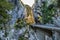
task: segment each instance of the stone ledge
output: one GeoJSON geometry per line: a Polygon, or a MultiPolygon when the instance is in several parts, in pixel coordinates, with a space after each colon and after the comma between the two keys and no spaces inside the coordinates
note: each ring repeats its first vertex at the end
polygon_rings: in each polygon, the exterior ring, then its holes
{"type": "Polygon", "coordinates": [[[51,30],[54,31],[52,30],[56,31],[60,31],[60,28],[58,27],[48,26],[44,25],[40,25],[32,24],[34,25],[30,25],[35,28],[39,28],[51,30]]]}

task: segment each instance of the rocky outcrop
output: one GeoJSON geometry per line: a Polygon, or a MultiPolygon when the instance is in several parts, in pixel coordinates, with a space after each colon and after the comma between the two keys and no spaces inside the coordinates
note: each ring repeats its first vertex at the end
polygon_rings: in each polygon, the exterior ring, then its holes
{"type": "MultiPolygon", "coordinates": [[[[15,39],[16,37],[15,35],[17,35],[18,36],[18,34],[17,33],[19,33],[19,32],[15,33],[17,30],[15,32],[14,25],[15,25],[15,23],[18,18],[24,18],[24,10],[25,9],[22,3],[20,0],[10,0],[8,2],[11,2],[13,4],[13,9],[7,12],[12,16],[11,20],[6,25],[7,26],[7,29],[6,30],[8,34],[7,34],[7,37],[4,37],[5,34],[4,34],[5,33],[5,30],[0,30],[0,38],[1,40],[18,40],[18,39],[15,39]],[[14,36],[14,38],[11,38],[12,36],[14,36]],[[14,33],[15,33],[15,34],[14,33]],[[13,35],[14,34],[14,35],[13,35]]],[[[19,31],[19,30],[18,30],[19,31]]],[[[22,31],[23,32],[23,31],[22,31]]]]}

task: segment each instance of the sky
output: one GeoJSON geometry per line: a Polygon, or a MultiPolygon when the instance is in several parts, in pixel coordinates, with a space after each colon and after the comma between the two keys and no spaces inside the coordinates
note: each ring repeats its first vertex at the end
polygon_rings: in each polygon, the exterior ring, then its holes
{"type": "Polygon", "coordinates": [[[23,3],[29,5],[31,8],[34,3],[34,0],[21,0],[23,3]]]}

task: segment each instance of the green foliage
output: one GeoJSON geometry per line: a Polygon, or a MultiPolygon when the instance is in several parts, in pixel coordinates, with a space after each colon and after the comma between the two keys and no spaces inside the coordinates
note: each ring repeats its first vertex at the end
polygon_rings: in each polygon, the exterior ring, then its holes
{"type": "Polygon", "coordinates": [[[26,26],[25,20],[23,19],[18,19],[15,25],[16,30],[17,29],[20,28],[21,30],[21,28],[26,26]]]}
{"type": "Polygon", "coordinates": [[[9,13],[8,15],[6,10],[9,10],[13,8],[11,3],[7,2],[7,0],[0,0],[0,15],[1,17],[0,18],[3,18],[1,19],[0,20],[0,25],[1,23],[5,23],[9,17],[9,13]]]}
{"type": "Polygon", "coordinates": [[[6,25],[9,20],[10,20],[11,16],[11,15],[6,12],[10,10],[13,8],[13,5],[6,0],[0,0],[0,30],[6,29],[5,30],[5,37],[7,37],[7,31],[6,33],[7,28],[6,25]],[[3,24],[4,27],[3,28],[1,24],[3,24]]]}
{"type": "Polygon", "coordinates": [[[57,0],[57,5],[60,9],[60,0],[57,0]]]}
{"type": "Polygon", "coordinates": [[[0,8],[1,8],[5,9],[10,10],[12,7],[11,8],[12,4],[8,2],[6,1],[8,0],[0,0],[0,8]]]}
{"type": "Polygon", "coordinates": [[[7,37],[8,33],[6,31],[4,36],[7,37]]]}
{"type": "Polygon", "coordinates": [[[3,29],[0,25],[0,30],[2,30],[3,29]]]}
{"type": "Polygon", "coordinates": [[[21,38],[20,36],[18,40],[24,40],[24,39],[23,35],[21,38]]]}
{"type": "Polygon", "coordinates": [[[41,6],[42,18],[43,24],[49,23],[53,23],[52,17],[54,16],[55,9],[53,4],[51,4],[48,6],[47,7],[47,2],[43,1],[45,2],[41,2],[44,4],[41,6]]]}
{"type": "Polygon", "coordinates": [[[28,39],[22,36],[21,38],[20,36],[18,40],[28,40],[28,39]]]}

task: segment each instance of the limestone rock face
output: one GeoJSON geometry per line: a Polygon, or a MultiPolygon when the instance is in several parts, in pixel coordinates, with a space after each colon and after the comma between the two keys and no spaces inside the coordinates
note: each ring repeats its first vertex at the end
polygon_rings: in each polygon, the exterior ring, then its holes
{"type": "MultiPolygon", "coordinates": [[[[36,22],[34,21],[40,22],[37,20],[39,15],[41,16],[42,14],[40,8],[42,4],[42,1],[46,1],[44,0],[35,0],[35,2],[32,9],[30,8],[31,9],[27,9],[30,7],[26,8],[25,5],[24,7],[21,1],[17,0],[9,0],[9,2],[10,2],[14,5],[13,10],[8,11],[9,15],[10,13],[12,17],[11,20],[5,25],[7,25],[7,29],[6,30],[8,32],[8,33],[7,37],[4,37],[5,33],[4,35],[5,31],[5,30],[1,30],[0,31],[0,40],[18,40],[19,36],[20,36],[20,37],[24,35],[24,36],[26,39],[24,40],[28,39],[29,40],[53,40],[52,37],[48,36],[45,30],[40,28],[39,30],[39,28],[35,28],[29,27],[29,29],[26,25],[26,27],[22,27],[21,29],[16,30],[14,27],[16,20],[19,18],[23,19],[24,18],[26,19],[27,23],[32,24],[36,22]],[[29,31],[26,33],[24,32],[29,31]],[[35,17],[35,21],[34,19],[35,17]],[[26,13],[26,14],[25,15],[25,13],[26,13]],[[33,16],[34,16],[34,17],[33,18],[33,16]],[[27,18],[25,18],[25,17],[26,17],[27,18]]],[[[59,18],[58,16],[57,20],[53,21],[57,24],[56,25],[59,25],[60,28],[60,16],[59,18]],[[58,23],[59,23],[59,24],[58,24],[58,23]]],[[[50,0],[47,2],[50,3],[50,0]]],[[[49,27],[48,23],[47,26],[49,27]]],[[[54,35],[58,34],[59,33],[57,33],[54,35]]],[[[59,35],[58,38],[60,38],[60,37],[59,35]]],[[[48,5],[49,5],[49,4],[48,3],[48,5]]],[[[28,26],[29,26],[29,25],[28,24],[28,26]]],[[[50,24],[50,26],[51,26],[51,25],[50,24]]],[[[50,30],[49,29],[49,31],[50,31],[50,30]]],[[[60,32],[59,34],[60,35],[60,32]]],[[[59,39],[59,40],[60,40],[60,39],[59,39]]]]}

